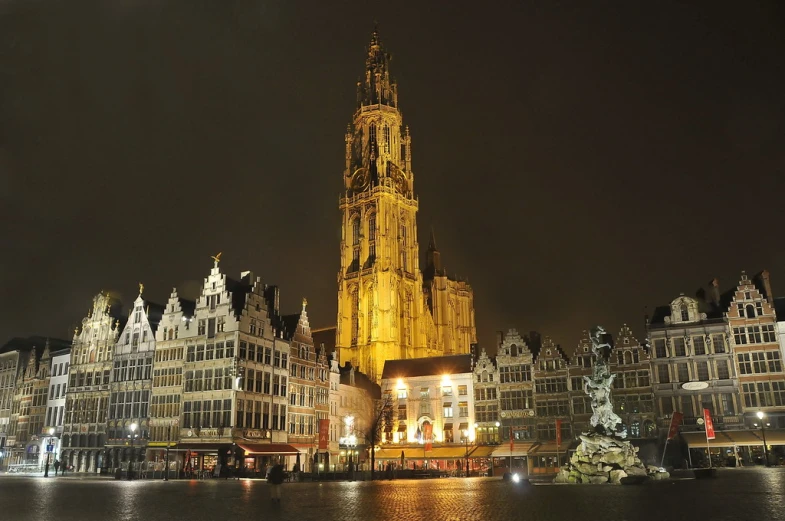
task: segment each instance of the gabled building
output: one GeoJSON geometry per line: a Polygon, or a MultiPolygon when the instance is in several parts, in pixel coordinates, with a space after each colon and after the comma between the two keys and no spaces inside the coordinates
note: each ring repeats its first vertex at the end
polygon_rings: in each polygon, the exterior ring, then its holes
{"type": "Polygon", "coordinates": [[[623,421],[627,434],[628,439],[654,438],[658,435],[650,373],[649,355],[646,347],[639,342],[628,326],[624,324],[616,337],[609,361],[610,372],[615,375],[611,399],[615,411],[623,421]]]}
{"type": "MultiPolygon", "coordinates": [[[[511,438],[516,445],[520,444],[518,451],[521,457],[527,453],[536,436],[536,428],[533,373],[533,355],[525,341],[515,329],[511,329],[503,337],[497,349],[496,364],[499,379],[498,392],[500,407],[501,427],[501,440],[503,444],[510,443],[511,438]]],[[[527,467],[525,462],[521,462],[523,467],[527,467]]]]}
{"type": "Polygon", "coordinates": [[[140,290],[112,352],[112,368],[107,420],[107,458],[104,466],[111,468],[128,467],[132,462],[135,469],[145,458],[147,443],[150,437],[150,404],[153,375],[153,367],[156,345],[155,336],[165,307],[149,301],[142,297],[143,287],[140,283],[140,290]]]}
{"type": "Polygon", "coordinates": [[[724,314],[729,303],[729,294],[720,295],[718,280],[710,282],[709,292],[701,291],[697,298],[682,295],[673,300],[669,305],[656,308],[648,326],[648,334],[651,347],[650,358],[650,377],[660,429],[665,431],[669,426],[671,416],[675,410],[684,415],[682,431],[703,431],[702,423],[703,409],[707,407],[712,412],[715,429],[719,431],[743,429],[737,372],[734,362],[733,346],[728,340],[728,326],[724,314]]]}
{"type": "MultiPolygon", "coordinates": [[[[175,444],[179,441],[183,391],[183,369],[188,339],[193,339],[196,333],[194,319],[195,302],[179,296],[177,289],[173,288],[162,315],[156,334],[156,344],[154,355],[150,411],[150,440],[148,444],[148,460],[154,462],[156,467],[163,470],[166,458],[166,447],[175,444]]],[[[220,354],[221,358],[234,356],[235,345],[233,339],[226,339],[216,342],[212,355],[220,354]]],[[[176,471],[183,466],[183,452],[176,452],[169,455],[169,472],[176,471]]],[[[231,377],[225,378],[222,368],[220,374],[213,374],[213,384],[232,385],[231,377]]]]}
{"type": "MultiPolygon", "coordinates": [[[[306,299],[299,314],[283,316],[282,320],[284,325],[284,338],[289,341],[288,426],[288,443],[298,450],[300,457],[300,470],[308,472],[315,471],[313,464],[319,459],[314,456],[319,452],[328,453],[329,447],[319,450],[319,420],[329,419],[329,367],[324,352],[315,350],[306,308],[306,299]]],[[[291,464],[296,464],[296,457],[291,464]]]]}
{"type": "Polygon", "coordinates": [[[63,423],[65,416],[65,407],[70,358],[70,342],[62,341],[50,341],[51,355],[51,371],[46,409],[46,418],[44,424],[44,430],[54,428],[54,444],[52,458],[52,463],[61,457],[61,442],[63,430],[63,423]]]}
{"type": "Polygon", "coordinates": [[[590,419],[592,415],[591,400],[585,389],[585,382],[584,377],[591,377],[594,363],[594,358],[592,352],[592,343],[589,331],[584,330],[570,358],[569,369],[569,394],[572,418],[573,432],[577,435],[590,430],[590,419]]]}
{"type": "MultiPolygon", "coordinates": [[[[187,472],[194,472],[212,468],[219,463],[250,474],[260,472],[271,459],[286,454],[295,454],[296,450],[286,444],[287,392],[289,344],[283,337],[283,330],[278,310],[278,287],[265,285],[250,272],[243,272],[239,280],[232,279],[219,270],[220,255],[214,258],[214,265],[204,283],[194,311],[193,322],[187,330],[180,330],[180,343],[185,349],[182,407],[178,448],[186,450],[186,459],[183,463],[187,472]]],[[[169,326],[169,320],[165,317],[164,326],[169,326]]]]}
{"type": "Polygon", "coordinates": [[[782,355],[777,336],[777,319],[772,301],[772,294],[768,271],[763,271],[751,281],[743,271],[727,308],[727,318],[730,329],[731,346],[735,355],[736,368],[742,400],[742,408],[746,425],[752,428],[761,422],[756,415],[759,411],[763,412],[771,428],[785,428],[785,373],[783,369],[782,355]]]}
{"type": "Polygon", "coordinates": [[[473,374],[475,418],[476,423],[475,430],[475,443],[492,445],[500,443],[501,437],[501,420],[498,394],[499,374],[493,359],[489,357],[484,348],[480,352],[473,369],[473,374]]]}
{"type": "Polygon", "coordinates": [[[67,389],[62,442],[62,462],[70,466],[77,472],[97,472],[106,467],[105,452],[107,437],[107,413],[109,406],[111,373],[113,365],[113,350],[123,326],[119,300],[102,292],[93,298],[93,304],[86,317],[82,320],[81,327],[75,330],[71,353],[69,380],[67,389]]]}

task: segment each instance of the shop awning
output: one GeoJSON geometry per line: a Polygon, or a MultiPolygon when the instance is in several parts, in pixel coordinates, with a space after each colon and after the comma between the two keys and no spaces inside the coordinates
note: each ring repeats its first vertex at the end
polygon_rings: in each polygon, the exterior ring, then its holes
{"type": "Polygon", "coordinates": [[[181,451],[185,450],[195,452],[217,452],[221,448],[225,448],[230,445],[224,444],[221,445],[213,443],[182,443],[171,446],[173,450],[175,448],[181,451]]]}
{"type": "Polygon", "coordinates": [[[442,429],[446,431],[449,430],[453,430],[453,424],[451,423],[445,423],[444,425],[444,429],[442,429]]]}
{"type": "MultiPolygon", "coordinates": [[[[754,446],[761,446],[763,443],[761,438],[757,436],[755,432],[749,431],[716,431],[714,440],[708,440],[708,446],[715,447],[754,446]]],[[[692,432],[682,433],[682,436],[690,448],[703,448],[707,447],[707,442],[705,432],[700,431],[698,432],[692,432]]]]}
{"type": "Polygon", "coordinates": [[[558,445],[555,443],[543,443],[536,446],[531,450],[530,454],[534,454],[541,455],[548,454],[567,453],[567,448],[564,444],[558,445]]]}
{"type": "Polygon", "coordinates": [[[765,432],[766,442],[769,445],[785,445],[785,430],[768,430],[768,428],[765,432]]]}
{"type": "Polygon", "coordinates": [[[289,454],[293,455],[299,453],[298,449],[288,444],[277,443],[263,444],[237,443],[237,445],[249,455],[285,455],[289,454]]]}
{"type": "MultiPolygon", "coordinates": [[[[377,450],[375,458],[378,460],[400,460],[403,451],[405,459],[419,460],[428,459],[458,459],[465,458],[467,449],[466,446],[460,445],[459,446],[441,447],[435,447],[431,450],[426,452],[424,446],[399,448],[393,447],[388,447],[377,450]]],[[[469,445],[469,457],[472,458],[472,449],[469,445]]]]}
{"type": "Polygon", "coordinates": [[[469,458],[485,458],[490,457],[493,452],[497,447],[493,446],[479,446],[472,450],[470,452],[469,458]]]}
{"type": "Polygon", "coordinates": [[[468,423],[460,423],[459,426],[459,430],[461,431],[468,430],[468,423]]]}
{"type": "Polygon", "coordinates": [[[496,447],[492,453],[492,457],[509,457],[511,456],[516,457],[527,456],[534,444],[535,443],[529,442],[524,443],[515,443],[511,452],[509,443],[504,443],[496,447]]]}
{"type": "Polygon", "coordinates": [[[398,432],[406,432],[407,430],[407,429],[406,425],[399,425],[397,433],[398,432]]]}

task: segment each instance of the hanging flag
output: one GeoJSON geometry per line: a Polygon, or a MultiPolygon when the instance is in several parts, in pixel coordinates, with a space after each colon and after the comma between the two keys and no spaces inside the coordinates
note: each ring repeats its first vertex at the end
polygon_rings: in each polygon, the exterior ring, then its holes
{"type": "Polygon", "coordinates": [[[680,412],[673,412],[672,414],[671,423],[669,428],[668,435],[667,439],[670,440],[676,437],[678,433],[678,427],[682,422],[683,418],[683,414],[680,412]]]}
{"type": "Polygon", "coordinates": [[[510,452],[512,453],[514,450],[514,437],[513,428],[514,427],[510,426],[510,452]]]}
{"type": "Polygon", "coordinates": [[[328,449],[329,445],[329,419],[320,419],[318,429],[319,427],[319,449],[321,450],[328,449]]]}
{"type": "Polygon", "coordinates": [[[432,423],[426,422],[423,427],[424,427],[425,449],[423,449],[427,452],[432,450],[432,423]]]}
{"type": "Polygon", "coordinates": [[[558,419],[557,419],[555,423],[556,425],[556,442],[557,446],[561,445],[562,438],[561,435],[561,428],[562,420],[558,419]]]}
{"type": "Polygon", "coordinates": [[[715,433],[709,409],[703,409],[705,425],[706,434],[707,440],[715,439],[715,433]]]}

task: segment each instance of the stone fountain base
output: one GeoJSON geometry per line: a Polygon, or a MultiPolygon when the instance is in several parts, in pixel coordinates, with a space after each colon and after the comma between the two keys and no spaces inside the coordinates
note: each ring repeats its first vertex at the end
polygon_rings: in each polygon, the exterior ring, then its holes
{"type": "Polygon", "coordinates": [[[594,433],[580,435],[581,444],[571,458],[569,463],[561,468],[554,480],[555,483],[583,483],[587,484],[620,483],[623,478],[630,476],[648,477],[657,480],[669,478],[669,474],[655,467],[646,468],[637,456],[638,448],[633,446],[630,442],[613,437],[594,433]]]}

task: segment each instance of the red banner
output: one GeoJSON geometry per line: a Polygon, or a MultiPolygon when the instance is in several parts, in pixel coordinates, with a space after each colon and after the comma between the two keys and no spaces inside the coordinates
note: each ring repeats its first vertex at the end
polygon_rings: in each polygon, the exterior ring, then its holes
{"type": "Polygon", "coordinates": [[[673,412],[672,414],[671,423],[669,428],[668,435],[667,439],[670,440],[674,438],[678,435],[678,427],[682,422],[683,418],[683,414],[680,412],[673,412]]]}
{"type": "Polygon", "coordinates": [[[329,449],[329,419],[320,419],[318,429],[319,427],[319,450],[329,449]]]}
{"type": "Polygon", "coordinates": [[[561,445],[562,439],[561,432],[561,428],[562,420],[557,419],[555,423],[556,429],[556,442],[557,446],[561,445]]]}
{"type": "Polygon", "coordinates": [[[432,450],[432,424],[426,422],[423,427],[424,427],[424,432],[425,446],[424,450],[427,452],[432,450]]]}
{"type": "Polygon", "coordinates": [[[514,427],[510,426],[510,452],[513,452],[514,450],[514,437],[513,428],[514,427]]]}
{"type": "Polygon", "coordinates": [[[709,409],[703,409],[704,418],[705,424],[705,428],[707,440],[715,439],[715,433],[714,428],[709,409]]]}

